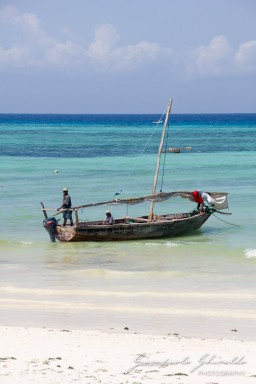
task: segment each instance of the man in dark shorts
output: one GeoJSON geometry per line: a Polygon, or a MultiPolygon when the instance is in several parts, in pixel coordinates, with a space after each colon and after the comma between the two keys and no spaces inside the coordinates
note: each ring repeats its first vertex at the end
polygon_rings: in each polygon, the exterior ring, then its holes
{"type": "MultiPolygon", "coordinates": [[[[71,208],[72,204],[71,202],[71,198],[69,194],[68,193],[68,188],[64,187],[63,190],[63,202],[60,208],[57,209],[57,211],[61,210],[62,209],[67,209],[71,208]]],[[[70,225],[73,226],[72,213],[72,211],[66,210],[63,213],[63,217],[64,221],[63,222],[63,226],[65,226],[67,222],[67,219],[71,220],[70,221],[70,225]]]]}

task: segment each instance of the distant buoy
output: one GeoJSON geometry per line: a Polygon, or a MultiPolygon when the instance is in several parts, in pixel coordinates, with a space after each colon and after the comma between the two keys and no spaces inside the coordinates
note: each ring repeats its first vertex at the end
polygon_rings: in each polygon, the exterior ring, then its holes
{"type": "Polygon", "coordinates": [[[53,172],[58,173],[59,171],[57,169],[53,172]]]}

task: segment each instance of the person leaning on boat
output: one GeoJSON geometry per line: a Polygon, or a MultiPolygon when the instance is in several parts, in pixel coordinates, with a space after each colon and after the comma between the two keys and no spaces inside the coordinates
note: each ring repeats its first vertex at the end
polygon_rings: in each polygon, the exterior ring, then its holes
{"type": "Polygon", "coordinates": [[[194,200],[197,204],[197,210],[200,210],[198,211],[203,212],[203,207],[206,206],[214,207],[213,199],[211,197],[208,193],[201,191],[197,190],[193,192],[192,193],[194,200]]]}
{"type": "Polygon", "coordinates": [[[115,222],[114,221],[113,217],[110,211],[108,209],[106,212],[106,216],[104,222],[103,220],[103,224],[107,224],[111,225],[115,222]]]}
{"type": "MultiPolygon", "coordinates": [[[[58,211],[62,209],[67,209],[71,208],[72,204],[71,202],[71,198],[69,194],[68,193],[68,188],[64,187],[63,190],[63,202],[61,206],[56,210],[58,211]]],[[[63,222],[63,226],[65,226],[67,222],[68,218],[70,221],[70,225],[73,226],[72,213],[72,211],[66,210],[63,213],[63,217],[64,221],[63,222]]]]}

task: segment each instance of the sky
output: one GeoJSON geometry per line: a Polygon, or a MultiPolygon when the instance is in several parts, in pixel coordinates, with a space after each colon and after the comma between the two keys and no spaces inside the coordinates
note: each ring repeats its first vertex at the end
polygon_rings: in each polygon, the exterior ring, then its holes
{"type": "Polygon", "coordinates": [[[163,113],[170,97],[173,97],[173,113],[256,113],[256,0],[21,0],[0,0],[0,113],[70,113],[75,114],[100,113],[163,113]]]}

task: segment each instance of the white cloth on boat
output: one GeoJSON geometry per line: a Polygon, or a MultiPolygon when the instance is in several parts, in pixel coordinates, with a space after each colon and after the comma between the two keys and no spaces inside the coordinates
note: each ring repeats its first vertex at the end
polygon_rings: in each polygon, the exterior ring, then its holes
{"type": "Polygon", "coordinates": [[[212,198],[208,193],[201,191],[199,191],[200,194],[203,201],[205,205],[209,206],[213,206],[214,204],[214,202],[212,198]]]}
{"type": "Polygon", "coordinates": [[[214,206],[217,210],[226,209],[228,208],[228,201],[227,196],[222,196],[224,197],[218,197],[214,199],[212,199],[214,206]]]}
{"type": "MultiPolygon", "coordinates": [[[[216,192],[208,193],[202,191],[198,191],[200,194],[205,205],[212,207],[213,207],[219,210],[228,208],[228,204],[227,193],[221,193],[216,192]]],[[[177,192],[177,194],[181,196],[183,198],[188,198],[190,201],[195,202],[194,197],[192,192],[177,192]]]]}
{"type": "Polygon", "coordinates": [[[205,205],[213,207],[220,210],[228,208],[228,203],[227,196],[217,197],[214,200],[208,193],[200,191],[201,196],[205,205]]]}

